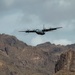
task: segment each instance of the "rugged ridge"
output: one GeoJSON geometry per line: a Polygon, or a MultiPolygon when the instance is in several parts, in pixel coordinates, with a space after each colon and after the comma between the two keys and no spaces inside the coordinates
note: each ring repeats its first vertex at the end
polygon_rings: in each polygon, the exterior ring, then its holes
{"type": "Polygon", "coordinates": [[[64,46],[52,44],[48,42],[35,46],[30,46],[25,43],[22,43],[24,42],[18,40],[16,37],[4,34],[0,34],[0,75],[53,75],[54,73],[57,74],[62,70],[64,70],[68,68],[68,71],[72,71],[74,74],[75,69],[74,65],[73,67],[75,60],[74,62],[75,57],[74,59],[75,55],[74,57],[75,54],[73,54],[74,53],[73,51],[75,51],[75,44],[71,45],[64,46]],[[72,54],[72,56],[71,55],[69,56],[69,52],[71,52],[72,54]],[[68,62],[68,59],[66,58],[70,58],[70,61],[68,62]],[[72,51],[72,52],[68,50],[72,49],[72,51]],[[71,61],[71,59],[70,56],[72,57],[73,57],[71,61]],[[66,63],[70,63],[67,65],[69,66],[65,66],[68,64],[66,63]],[[61,65],[60,63],[61,61],[61,65]]]}

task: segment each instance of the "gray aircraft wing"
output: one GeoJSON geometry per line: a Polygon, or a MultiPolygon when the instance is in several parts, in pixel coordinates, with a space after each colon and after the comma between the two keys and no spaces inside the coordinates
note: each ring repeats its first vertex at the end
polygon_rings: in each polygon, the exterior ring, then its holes
{"type": "Polygon", "coordinates": [[[44,29],[42,31],[46,32],[56,30],[61,28],[63,27],[58,27],[54,28],[44,29]]]}
{"type": "Polygon", "coordinates": [[[24,32],[28,33],[32,32],[36,32],[36,30],[28,30],[24,31],[18,31],[20,32],[24,32]]]}

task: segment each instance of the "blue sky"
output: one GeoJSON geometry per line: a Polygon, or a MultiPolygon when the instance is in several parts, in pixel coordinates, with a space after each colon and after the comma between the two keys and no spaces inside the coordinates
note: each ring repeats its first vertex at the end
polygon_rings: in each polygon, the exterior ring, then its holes
{"type": "Polygon", "coordinates": [[[75,0],[0,0],[0,31],[1,35],[3,33],[13,35],[15,36],[22,41],[23,41],[28,44],[31,45],[35,45],[46,42],[49,42],[57,44],[65,45],[75,43],[75,0]],[[43,28],[43,24],[44,24],[46,28],[53,27],[63,27],[63,28],[56,31],[46,33],[46,35],[42,36],[35,34],[20,33],[17,31],[29,29],[34,29],[38,28],[41,29],[43,28]]]}

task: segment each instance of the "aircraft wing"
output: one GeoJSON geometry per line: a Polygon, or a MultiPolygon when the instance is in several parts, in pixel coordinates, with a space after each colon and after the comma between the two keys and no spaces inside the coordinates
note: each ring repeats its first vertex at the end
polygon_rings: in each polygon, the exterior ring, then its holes
{"type": "Polygon", "coordinates": [[[44,29],[42,31],[46,32],[56,30],[61,28],[63,27],[58,27],[54,28],[44,29]]]}
{"type": "Polygon", "coordinates": [[[37,32],[34,30],[28,30],[24,31],[18,31],[20,32],[24,32],[28,33],[33,32],[37,32]]]}

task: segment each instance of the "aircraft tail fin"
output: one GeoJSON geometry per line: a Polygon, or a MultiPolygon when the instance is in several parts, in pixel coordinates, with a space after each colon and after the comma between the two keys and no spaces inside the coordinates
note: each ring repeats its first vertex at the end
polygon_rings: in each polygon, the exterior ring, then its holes
{"type": "Polygon", "coordinates": [[[45,25],[43,23],[43,29],[45,29],[45,25]]]}

